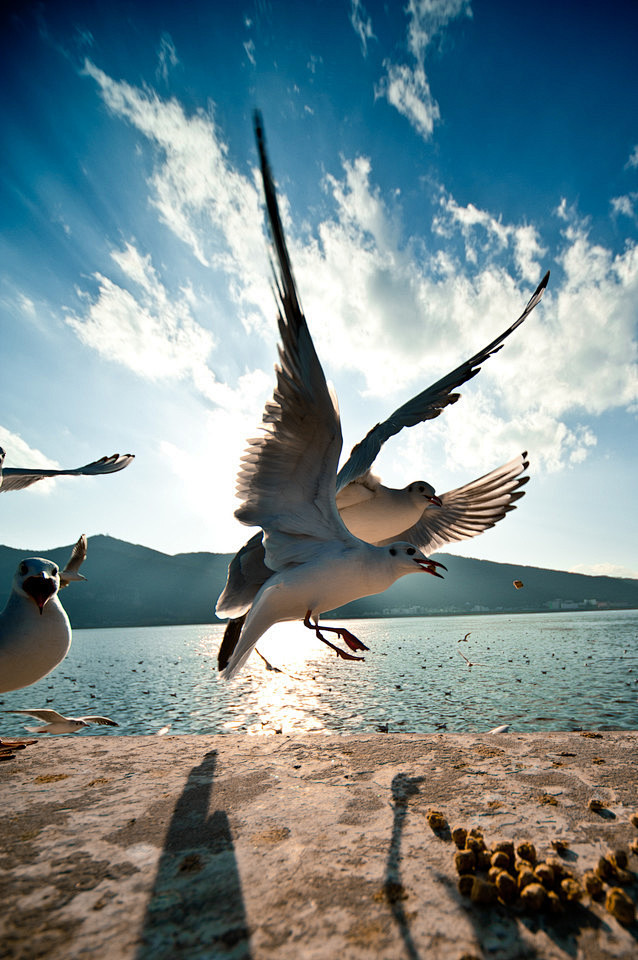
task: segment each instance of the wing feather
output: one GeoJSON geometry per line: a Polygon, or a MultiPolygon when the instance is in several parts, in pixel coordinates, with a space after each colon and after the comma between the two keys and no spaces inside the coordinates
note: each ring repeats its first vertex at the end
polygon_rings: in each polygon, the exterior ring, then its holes
{"type": "Polygon", "coordinates": [[[19,468],[3,467],[1,475],[0,492],[23,489],[42,479],[64,476],[91,476],[104,475],[120,471],[129,465],[135,457],[131,454],[123,455],[116,454],[103,457],[82,467],[67,470],[61,469],[19,468]]]}
{"type": "Polygon", "coordinates": [[[492,527],[510,511],[516,508],[516,503],[526,492],[521,488],[529,481],[529,475],[523,475],[529,464],[526,452],[487,474],[461,487],[441,495],[442,507],[427,506],[417,524],[381,543],[389,543],[395,540],[405,540],[414,544],[428,555],[440,549],[449,543],[474,537],[492,527]]]}
{"type": "Polygon", "coordinates": [[[279,267],[275,282],[279,310],[278,323],[281,341],[273,399],[267,403],[262,420],[263,435],[251,440],[243,457],[237,483],[237,493],[242,502],[235,515],[241,522],[262,527],[265,535],[266,563],[273,571],[306,556],[317,539],[333,540],[348,536],[335,505],[336,470],[342,444],[339,414],[315,350],[297,294],[279,212],[275,190],[266,153],[261,118],[256,114],[255,124],[269,225],[279,267]]]}

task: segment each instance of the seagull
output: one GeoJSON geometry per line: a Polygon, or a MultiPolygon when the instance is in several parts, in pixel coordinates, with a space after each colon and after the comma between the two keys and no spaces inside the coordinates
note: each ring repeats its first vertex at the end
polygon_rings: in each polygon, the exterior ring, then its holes
{"type": "Polygon", "coordinates": [[[37,733],[61,734],[77,732],[93,723],[101,725],[118,726],[116,722],[108,718],[99,716],[67,717],[52,709],[12,709],[4,712],[24,714],[34,717],[44,722],[42,726],[25,726],[26,731],[37,733]]]}
{"type": "Polygon", "coordinates": [[[42,479],[63,476],[89,476],[109,474],[117,472],[128,466],[134,458],[134,454],[121,455],[117,454],[103,457],[82,467],[65,470],[34,468],[4,467],[5,451],[0,446],[0,492],[23,489],[42,479]]]}
{"type": "Polygon", "coordinates": [[[468,637],[471,635],[471,632],[467,632],[464,637],[458,640],[457,642],[467,642],[468,637]]]}
{"type": "Polygon", "coordinates": [[[4,609],[0,615],[0,693],[31,685],[52,671],[67,655],[71,642],[71,625],[58,597],[58,592],[72,581],[86,580],[77,570],[86,556],[87,542],[84,534],[75,545],[65,568],[61,571],[53,561],[37,557],[25,559],[20,562],[13,580],[11,593],[4,609]]]}
{"type": "Polygon", "coordinates": [[[352,652],[368,648],[348,630],[318,624],[320,615],[351,600],[383,591],[402,576],[419,571],[438,576],[437,564],[408,542],[395,542],[380,548],[353,537],[340,518],[335,499],[337,468],[342,446],[342,434],[336,400],[329,389],[301,309],[284,240],[274,187],[266,154],[260,118],[256,115],[255,126],[271,232],[279,263],[279,273],[275,281],[279,311],[278,324],[281,339],[274,394],[265,409],[262,421],[263,435],[250,440],[238,475],[237,492],[241,504],[234,514],[242,523],[262,528],[265,561],[270,575],[247,605],[237,612],[242,619],[231,651],[220,649],[218,660],[224,680],[236,676],[262,636],[276,622],[299,619],[343,659],[362,660],[332,643],[323,633],[335,633],[352,652]]]}
{"type": "Polygon", "coordinates": [[[459,653],[466,662],[468,665],[468,671],[469,669],[470,671],[473,666],[484,666],[484,664],[470,661],[459,649],[458,651],[459,653]]]}
{"type": "MultiPolygon", "coordinates": [[[[461,395],[452,391],[478,373],[483,362],[501,349],[503,342],[527,317],[540,301],[549,279],[547,272],[518,319],[504,332],[479,352],[396,410],[382,423],[376,425],[352,451],[349,459],[336,477],[336,501],[342,520],[353,535],[376,545],[388,545],[395,540],[409,541],[427,555],[453,541],[470,538],[493,526],[510,511],[524,494],[521,489],[530,478],[521,475],[529,465],[525,453],[471,483],[437,497],[433,487],[424,481],[417,481],[400,490],[384,487],[370,469],[384,442],[403,428],[437,417],[446,406],[457,401],[461,395]]],[[[246,615],[259,590],[272,574],[265,560],[263,532],[259,530],[237,553],[229,565],[227,582],[217,602],[215,614],[222,619],[229,618],[218,659],[219,668],[223,669],[237,641],[246,615]]],[[[271,232],[278,235],[276,248],[282,274],[288,271],[298,307],[286,244],[278,212],[276,195],[264,149],[261,124],[258,119],[256,126],[263,175],[271,232]]]]}

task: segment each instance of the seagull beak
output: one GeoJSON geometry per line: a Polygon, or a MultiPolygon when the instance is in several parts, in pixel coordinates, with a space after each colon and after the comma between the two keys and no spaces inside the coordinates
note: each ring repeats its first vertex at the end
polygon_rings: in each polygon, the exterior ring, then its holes
{"type": "Polygon", "coordinates": [[[428,559],[421,559],[419,558],[414,561],[419,567],[423,571],[439,578],[444,578],[436,571],[436,567],[441,567],[442,569],[446,569],[443,565],[432,560],[428,559]]]}
{"type": "Polygon", "coordinates": [[[427,498],[428,502],[434,506],[438,507],[438,508],[442,507],[442,503],[441,499],[437,496],[435,495],[431,495],[433,496],[427,498]]]}
{"type": "Polygon", "coordinates": [[[26,579],[23,584],[23,588],[32,598],[38,607],[41,615],[46,602],[56,593],[56,584],[54,580],[46,577],[42,574],[41,576],[31,576],[26,579]]]}

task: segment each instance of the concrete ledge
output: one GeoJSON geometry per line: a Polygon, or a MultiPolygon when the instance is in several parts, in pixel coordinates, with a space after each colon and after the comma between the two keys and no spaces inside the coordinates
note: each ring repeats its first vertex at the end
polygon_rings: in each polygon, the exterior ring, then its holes
{"type": "MultiPolygon", "coordinates": [[[[638,834],[629,817],[638,810],[638,733],[578,734],[286,736],[77,737],[42,739],[0,765],[1,895],[0,958],[170,960],[177,958],[280,960],[497,958],[637,958],[638,926],[623,927],[600,904],[587,898],[558,918],[503,906],[478,907],[459,894],[450,832],[432,830],[426,817],[430,807],[442,811],[451,826],[481,827],[489,844],[498,840],[532,841],[544,857],[557,837],[568,842],[565,860],[579,876],[610,848],[628,847],[638,834]],[[600,813],[588,809],[590,799],[603,801],[600,813]]],[[[636,899],[636,877],[624,888],[636,899]]],[[[638,870],[638,858],[631,856],[628,869],[638,870]]]]}

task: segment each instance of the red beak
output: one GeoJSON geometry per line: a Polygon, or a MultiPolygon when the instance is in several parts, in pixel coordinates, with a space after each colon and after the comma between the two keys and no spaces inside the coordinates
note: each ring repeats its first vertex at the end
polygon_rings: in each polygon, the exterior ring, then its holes
{"type": "Polygon", "coordinates": [[[436,567],[440,567],[445,570],[447,569],[444,565],[429,559],[424,560],[416,559],[415,561],[421,570],[439,578],[444,578],[436,571],[436,567]]]}

